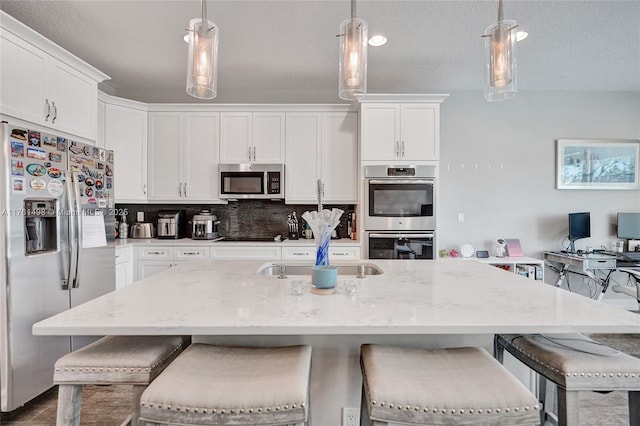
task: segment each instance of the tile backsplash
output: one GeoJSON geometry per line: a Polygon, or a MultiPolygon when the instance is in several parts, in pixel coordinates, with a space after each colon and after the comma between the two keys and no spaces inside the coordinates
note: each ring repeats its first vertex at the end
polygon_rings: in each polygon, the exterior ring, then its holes
{"type": "MultiPolygon", "coordinates": [[[[144,212],[144,222],[157,223],[158,210],[184,210],[188,221],[196,214],[205,209],[212,211],[220,221],[218,232],[223,236],[231,238],[271,238],[279,234],[284,237],[288,236],[287,215],[295,211],[299,221],[299,229],[302,230],[302,223],[301,216],[305,211],[317,209],[317,205],[296,205],[286,204],[282,201],[260,200],[242,200],[224,205],[214,204],[194,204],[190,205],[176,204],[116,204],[117,209],[128,211],[127,221],[130,225],[137,221],[137,212],[144,212]]],[[[347,224],[349,214],[355,210],[355,205],[327,205],[323,208],[338,208],[344,210],[337,232],[339,237],[348,239],[347,224]]],[[[188,235],[190,235],[191,223],[187,223],[188,235]]]]}

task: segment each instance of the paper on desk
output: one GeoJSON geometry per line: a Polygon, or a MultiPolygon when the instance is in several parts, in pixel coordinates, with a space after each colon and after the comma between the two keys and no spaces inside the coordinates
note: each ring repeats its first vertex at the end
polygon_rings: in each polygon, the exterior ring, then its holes
{"type": "Polygon", "coordinates": [[[104,216],[97,211],[95,215],[82,215],[82,248],[87,248],[107,246],[104,216]]]}

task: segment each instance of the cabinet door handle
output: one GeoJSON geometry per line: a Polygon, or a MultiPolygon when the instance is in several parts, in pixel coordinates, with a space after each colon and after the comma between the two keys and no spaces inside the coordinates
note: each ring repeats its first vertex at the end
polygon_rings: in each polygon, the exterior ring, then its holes
{"type": "Polygon", "coordinates": [[[145,183],[143,186],[143,195],[145,195],[146,197],[147,193],[147,186],[145,183]]]}
{"type": "Polygon", "coordinates": [[[399,141],[396,141],[395,144],[395,156],[398,157],[399,157],[399,141]]]}
{"type": "Polygon", "coordinates": [[[185,182],[184,185],[184,194],[185,198],[188,197],[187,184],[187,182],[185,182]]]}
{"type": "Polygon", "coordinates": [[[152,252],[148,252],[148,254],[153,255],[162,255],[166,254],[164,252],[154,251],[152,252]]]}
{"type": "Polygon", "coordinates": [[[401,158],[403,158],[405,154],[405,144],[403,140],[401,143],[401,158]]]}
{"type": "Polygon", "coordinates": [[[249,145],[248,150],[248,160],[251,161],[252,157],[252,149],[249,145]]]}
{"type": "Polygon", "coordinates": [[[183,188],[182,190],[183,185],[181,181],[179,184],[179,196],[182,197],[182,196],[183,188]]]}
{"type": "Polygon", "coordinates": [[[57,117],[57,108],[54,101],[51,102],[53,108],[54,114],[52,118],[51,123],[54,124],[57,117]]]}
{"type": "Polygon", "coordinates": [[[183,255],[200,255],[200,252],[194,251],[196,252],[190,251],[192,252],[183,252],[183,255]]]}
{"type": "Polygon", "coordinates": [[[293,252],[292,255],[297,256],[308,256],[311,254],[308,252],[293,252]]]}
{"type": "Polygon", "coordinates": [[[51,107],[48,99],[45,99],[45,103],[47,111],[46,110],[46,115],[44,119],[44,121],[48,121],[49,118],[51,114],[51,107]]]}
{"type": "Polygon", "coordinates": [[[253,161],[256,161],[256,148],[254,145],[253,150],[253,161]]]}

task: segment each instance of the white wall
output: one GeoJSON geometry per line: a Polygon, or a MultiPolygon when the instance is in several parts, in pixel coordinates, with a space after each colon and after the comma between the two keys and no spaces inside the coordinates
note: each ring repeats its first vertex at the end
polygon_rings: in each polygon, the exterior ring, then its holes
{"type": "MultiPolygon", "coordinates": [[[[512,101],[491,103],[485,101],[481,92],[453,93],[441,106],[440,204],[438,222],[440,249],[458,249],[464,243],[471,243],[476,250],[492,250],[491,242],[497,238],[519,238],[525,255],[541,257],[543,250],[561,249],[569,244],[564,239],[568,232],[567,213],[590,210],[592,238],[576,242],[576,248],[583,249],[590,245],[596,248],[602,245],[610,249],[615,237],[616,212],[621,211],[640,211],[640,191],[572,190],[555,190],[556,139],[588,138],[640,139],[640,93],[579,93],[567,92],[559,93],[521,92],[512,101]],[[465,213],[465,223],[457,223],[457,213],[465,213]]],[[[556,277],[549,273],[546,282],[553,282],[556,277]]]]}
{"type": "Polygon", "coordinates": [[[640,211],[640,191],[570,190],[555,190],[555,140],[561,138],[595,138],[640,139],[640,93],[519,93],[514,100],[494,103],[484,101],[482,93],[453,93],[441,106],[440,214],[438,220],[440,248],[457,248],[468,241],[477,249],[490,249],[490,241],[496,238],[519,238],[526,255],[539,256],[544,249],[560,249],[568,230],[567,212],[591,211],[592,238],[578,241],[577,248],[605,246],[609,249],[615,238],[616,211],[640,211]],[[457,212],[465,213],[465,223],[457,223],[457,212]]]}

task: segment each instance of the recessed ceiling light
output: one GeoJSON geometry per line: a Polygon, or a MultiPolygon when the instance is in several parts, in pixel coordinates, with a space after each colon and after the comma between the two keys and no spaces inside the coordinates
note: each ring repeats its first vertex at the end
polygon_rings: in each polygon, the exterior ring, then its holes
{"type": "Polygon", "coordinates": [[[386,37],[382,35],[374,35],[369,38],[368,44],[373,47],[377,47],[385,45],[388,41],[386,37]]]}
{"type": "Polygon", "coordinates": [[[528,37],[528,32],[524,31],[517,31],[516,36],[516,41],[521,41],[528,37]]]}

